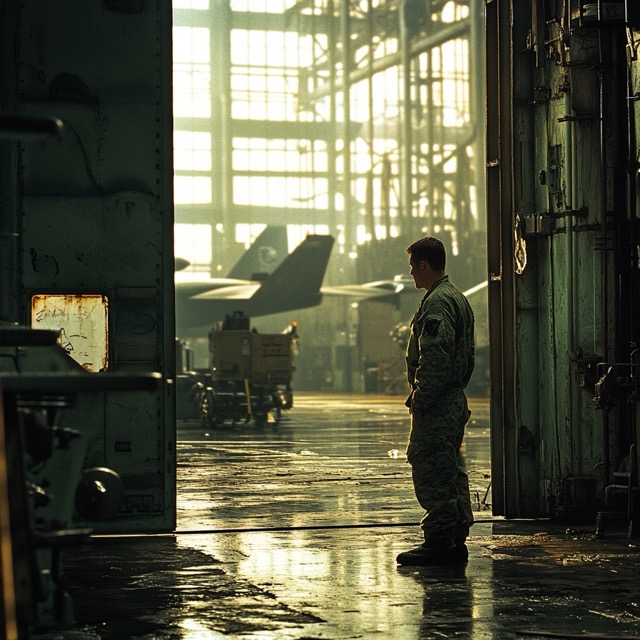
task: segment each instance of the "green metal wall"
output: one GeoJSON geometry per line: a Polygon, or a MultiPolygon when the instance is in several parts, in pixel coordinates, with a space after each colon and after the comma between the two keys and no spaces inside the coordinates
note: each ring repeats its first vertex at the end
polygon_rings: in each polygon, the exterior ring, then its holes
{"type": "MultiPolygon", "coordinates": [[[[42,142],[3,143],[3,206],[1,216],[6,249],[16,256],[3,298],[2,319],[30,325],[30,295],[99,293],[109,299],[109,371],[136,373],[157,371],[169,382],[175,370],[173,223],[171,69],[171,4],[128,0],[72,3],[57,1],[42,3],[29,0],[3,9],[3,78],[2,107],[5,113],[59,118],[64,125],[61,139],[42,142]]],[[[157,392],[111,391],[87,408],[84,402],[66,418],[69,423],[90,425],[87,466],[108,466],[121,474],[125,487],[125,509],[113,520],[94,527],[105,531],[172,530],[175,525],[175,402],[171,385],[166,381],[157,392]]]]}
{"type": "Polygon", "coordinates": [[[604,506],[604,490],[624,460],[636,435],[621,403],[595,404],[596,384],[607,363],[629,363],[637,336],[637,211],[632,201],[636,191],[637,149],[630,141],[637,135],[633,117],[636,102],[628,92],[637,82],[637,60],[627,58],[631,40],[639,35],[625,15],[625,2],[615,3],[617,10],[588,15],[598,3],[492,0],[486,7],[487,155],[490,334],[492,345],[492,405],[494,506],[497,513],[511,517],[549,516],[570,521],[591,518],[604,506]]]}

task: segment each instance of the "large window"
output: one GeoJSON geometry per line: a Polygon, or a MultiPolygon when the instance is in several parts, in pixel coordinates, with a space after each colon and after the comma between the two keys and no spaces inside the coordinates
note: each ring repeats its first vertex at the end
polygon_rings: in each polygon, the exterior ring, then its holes
{"type": "MultiPolygon", "coordinates": [[[[434,231],[447,232],[456,246],[461,225],[470,228],[478,224],[477,190],[480,130],[471,113],[469,2],[440,2],[428,16],[429,2],[409,29],[402,30],[398,2],[381,0],[350,1],[348,17],[343,4],[324,0],[174,0],[174,79],[176,220],[182,225],[193,225],[193,233],[176,233],[176,241],[188,244],[176,249],[180,256],[196,250],[190,238],[198,236],[201,223],[209,225],[231,241],[236,241],[239,225],[286,223],[292,230],[320,224],[336,235],[345,254],[351,247],[404,234],[415,235],[428,223],[434,231]],[[439,35],[452,28],[450,38],[439,35]]],[[[192,269],[201,270],[201,257],[192,256],[192,269]]]]}

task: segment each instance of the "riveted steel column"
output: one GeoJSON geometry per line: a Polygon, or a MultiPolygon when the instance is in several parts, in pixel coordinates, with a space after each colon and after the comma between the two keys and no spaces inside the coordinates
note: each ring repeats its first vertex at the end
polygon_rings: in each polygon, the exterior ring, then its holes
{"type": "Polygon", "coordinates": [[[495,515],[508,515],[514,512],[513,496],[505,490],[506,483],[516,477],[512,452],[515,444],[514,370],[513,327],[514,319],[513,276],[512,261],[513,249],[511,216],[513,203],[512,198],[513,175],[512,166],[511,49],[510,32],[511,8],[509,0],[490,0],[486,6],[485,24],[486,40],[485,44],[487,141],[486,150],[487,176],[487,238],[489,293],[489,326],[490,346],[492,461],[493,510],[495,515]]]}

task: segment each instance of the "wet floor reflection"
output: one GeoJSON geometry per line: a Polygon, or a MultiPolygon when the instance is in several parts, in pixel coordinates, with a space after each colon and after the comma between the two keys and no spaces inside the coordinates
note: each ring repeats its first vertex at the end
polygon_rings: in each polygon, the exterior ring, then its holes
{"type": "MultiPolygon", "coordinates": [[[[478,543],[471,546],[471,558],[468,565],[449,568],[396,567],[394,555],[411,541],[411,534],[404,530],[370,529],[347,529],[310,532],[267,532],[241,533],[201,538],[193,543],[226,560],[222,564],[236,575],[253,581],[286,601],[297,610],[322,618],[324,623],[306,628],[306,635],[300,631],[284,637],[360,638],[364,637],[405,638],[498,638],[515,636],[504,635],[505,603],[517,599],[521,575],[514,581],[496,583],[493,572],[494,562],[490,550],[491,536],[478,537],[478,543]]],[[[491,525],[479,525],[487,533],[491,525]]]]}
{"type": "MultiPolygon", "coordinates": [[[[214,432],[204,430],[197,422],[179,424],[178,463],[178,531],[245,527],[288,526],[323,526],[339,524],[418,522],[422,514],[415,499],[405,452],[409,420],[402,398],[354,396],[335,399],[331,396],[307,396],[297,397],[295,406],[277,428],[258,429],[251,425],[225,425],[214,432]]],[[[473,417],[465,444],[472,495],[478,509],[489,509],[489,462],[488,401],[473,400],[473,417]]]]}
{"type": "Polygon", "coordinates": [[[496,639],[529,637],[634,639],[640,631],[637,579],[638,551],[629,558],[627,545],[618,541],[570,541],[557,533],[536,533],[512,524],[509,531],[495,524],[480,524],[471,540],[469,565],[455,568],[396,567],[393,556],[410,542],[414,533],[406,528],[370,528],[309,531],[254,532],[104,540],[76,551],[65,567],[84,638],[197,639],[228,637],[260,640],[330,638],[393,638],[422,640],[436,638],[496,639]]]}
{"type": "Polygon", "coordinates": [[[467,638],[472,637],[474,620],[473,593],[472,582],[466,577],[467,568],[465,564],[451,567],[435,567],[426,572],[422,569],[408,571],[403,567],[398,568],[399,573],[415,580],[423,592],[421,620],[418,631],[418,637],[467,638]]]}
{"type": "MultiPolygon", "coordinates": [[[[78,611],[78,630],[92,638],[141,640],[235,638],[246,640],[344,640],[370,638],[421,640],[447,638],[499,640],[526,637],[580,637],[588,634],[629,639],[640,635],[640,591],[637,586],[640,551],[621,535],[597,541],[590,535],[566,535],[563,527],[545,521],[507,522],[491,516],[487,500],[476,499],[476,523],[469,541],[469,564],[458,568],[397,567],[395,555],[420,543],[418,522],[422,514],[416,504],[404,452],[408,417],[397,400],[361,397],[335,399],[311,396],[299,398],[289,417],[276,429],[239,425],[207,433],[197,424],[179,425],[178,532],[175,536],[98,539],[91,547],[65,551],[65,576],[78,611]]],[[[488,403],[473,402],[474,422],[468,430],[465,448],[472,491],[484,497],[489,483],[488,403]]]]}

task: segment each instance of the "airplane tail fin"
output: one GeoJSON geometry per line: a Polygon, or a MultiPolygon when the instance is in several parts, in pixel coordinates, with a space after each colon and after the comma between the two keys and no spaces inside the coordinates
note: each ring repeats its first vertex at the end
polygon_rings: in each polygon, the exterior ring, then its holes
{"type": "Polygon", "coordinates": [[[277,268],[288,254],[287,237],[287,230],[285,226],[267,226],[254,241],[230,271],[227,277],[231,279],[254,280],[264,279],[277,268]]]}
{"type": "MultiPolygon", "coordinates": [[[[320,289],[325,274],[334,240],[333,236],[325,235],[309,235],[273,272],[252,297],[252,301],[258,301],[263,298],[278,302],[286,307],[288,301],[300,301],[304,299],[308,302],[307,306],[319,304],[321,297],[320,289]]],[[[295,308],[302,308],[298,304],[295,308]]]]}

